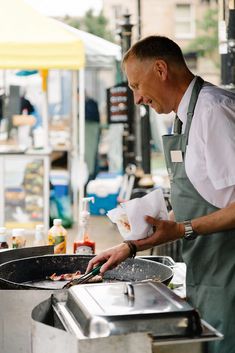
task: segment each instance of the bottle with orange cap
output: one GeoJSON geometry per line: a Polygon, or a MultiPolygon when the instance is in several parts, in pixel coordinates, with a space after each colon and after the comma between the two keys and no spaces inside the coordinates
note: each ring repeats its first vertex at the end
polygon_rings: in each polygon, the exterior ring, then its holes
{"type": "Polygon", "coordinates": [[[95,242],[90,239],[89,232],[89,221],[90,217],[89,206],[89,202],[94,202],[94,197],[86,197],[82,199],[82,205],[81,218],[79,224],[79,230],[78,237],[74,242],[73,246],[73,250],[74,254],[88,254],[90,255],[95,253],[95,242]]]}

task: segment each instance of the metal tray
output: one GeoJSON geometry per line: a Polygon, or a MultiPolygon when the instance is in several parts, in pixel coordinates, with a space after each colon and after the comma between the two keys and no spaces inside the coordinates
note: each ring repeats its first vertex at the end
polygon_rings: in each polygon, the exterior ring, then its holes
{"type": "Polygon", "coordinates": [[[148,332],[154,337],[172,337],[177,336],[192,337],[201,334],[202,331],[200,319],[198,312],[185,301],[180,298],[176,295],[163,284],[151,281],[141,282],[129,283],[90,284],[75,286],[69,289],[67,299],[63,309],[70,313],[75,319],[82,330],[84,335],[88,337],[100,337],[104,336],[125,334],[135,332],[148,332]]]}
{"type": "Polygon", "coordinates": [[[163,264],[172,268],[175,266],[175,261],[169,256],[158,256],[152,255],[149,255],[145,256],[138,256],[136,257],[141,258],[149,260],[163,264]]]}

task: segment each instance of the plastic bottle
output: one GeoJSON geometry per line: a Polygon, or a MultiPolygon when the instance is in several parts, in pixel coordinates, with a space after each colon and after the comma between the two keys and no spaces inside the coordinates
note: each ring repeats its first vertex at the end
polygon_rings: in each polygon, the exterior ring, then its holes
{"type": "Polygon", "coordinates": [[[54,219],[53,222],[53,226],[49,229],[48,234],[48,244],[50,245],[54,245],[54,253],[57,254],[65,254],[66,252],[67,230],[66,232],[65,228],[62,225],[62,220],[60,219],[54,219]]]}
{"type": "Polygon", "coordinates": [[[16,228],[12,230],[12,248],[21,248],[25,247],[26,244],[25,231],[23,228],[16,228]]]}
{"type": "Polygon", "coordinates": [[[91,240],[90,241],[88,230],[90,214],[88,210],[89,205],[88,207],[90,201],[94,202],[94,198],[92,197],[86,197],[88,198],[83,198],[82,203],[82,207],[81,218],[79,224],[79,230],[78,239],[75,240],[73,246],[73,250],[74,254],[94,254],[95,252],[95,242],[91,240]]]}
{"type": "Polygon", "coordinates": [[[0,249],[5,249],[9,248],[9,246],[7,242],[7,237],[6,228],[4,227],[0,227],[0,249]]]}
{"type": "Polygon", "coordinates": [[[35,231],[35,236],[33,244],[35,246],[41,246],[45,245],[44,234],[44,226],[40,224],[38,224],[37,226],[36,224],[35,231]]]}

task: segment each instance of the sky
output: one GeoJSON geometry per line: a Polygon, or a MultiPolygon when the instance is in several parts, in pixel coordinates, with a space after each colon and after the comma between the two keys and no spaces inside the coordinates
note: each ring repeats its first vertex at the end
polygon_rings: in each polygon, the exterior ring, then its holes
{"type": "Polygon", "coordinates": [[[42,14],[50,16],[58,16],[58,17],[67,15],[74,16],[83,16],[88,9],[92,8],[96,16],[100,12],[102,5],[102,0],[24,0],[42,14]]]}

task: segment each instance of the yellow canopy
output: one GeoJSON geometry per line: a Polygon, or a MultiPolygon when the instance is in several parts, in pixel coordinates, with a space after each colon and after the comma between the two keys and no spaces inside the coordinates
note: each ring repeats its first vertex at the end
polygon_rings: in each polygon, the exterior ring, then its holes
{"type": "Polygon", "coordinates": [[[42,15],[37,12],[22,0],[0,0],[0,69],[67,69],[76,70],[84,67],[85,61],[84,45],[80,39],[75,35],[61,26],[53,20],[42,15]]]}

